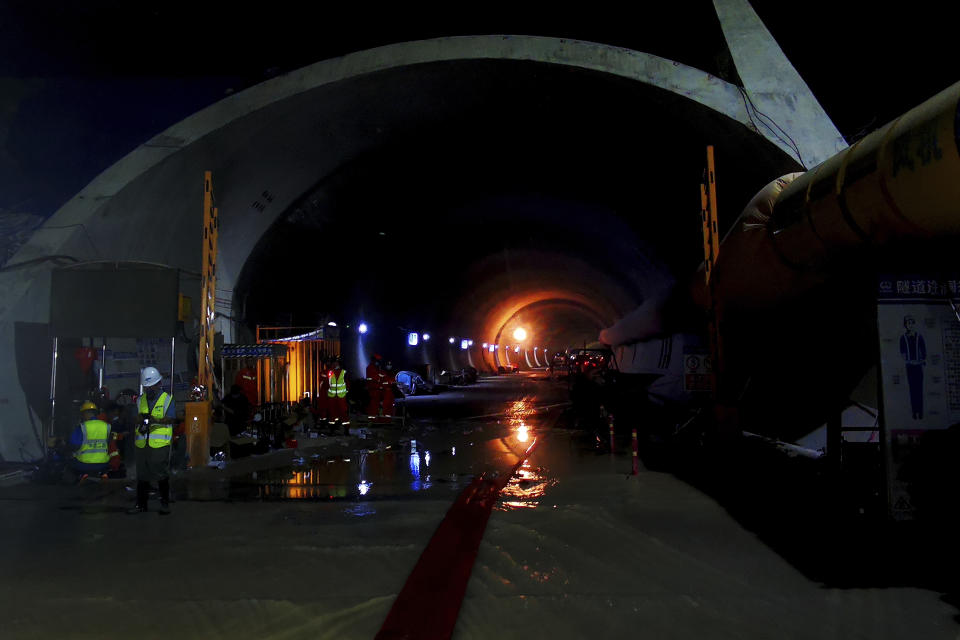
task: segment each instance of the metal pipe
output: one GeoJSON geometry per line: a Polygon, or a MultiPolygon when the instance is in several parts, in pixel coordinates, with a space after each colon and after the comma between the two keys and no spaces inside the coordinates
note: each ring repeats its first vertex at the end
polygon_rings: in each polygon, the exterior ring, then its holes
{"type": "Polygon", "coordinates": [[[742,434],[744,438],[759,440],[774,447],[790,456],[800,456],[812,459],[820,459],[824,455],[821,451],[813,450],[791,443],[784,442],[779,440],[754,433],[743,431],[742,434]]]}
{"type": "Polygon", "coordinates": [[[99,380],[99,384],[98,391],[103,389],[105,360],[106,339],[102,338],[101,354],[100,363],[99,380]]]}
{"type": "MultiPolygon", "coordinates": [[[[51,408],[50,423],[48,437],[52,437],[54,433],[55,405],[56,385],[57,364],[58,356],[58,337],[54,337],[53,342],[52,365],[51,377],[50,398],[51,408]]],[[[44,441],[44,447],[46,450],[46,438],[44,441]]]]}

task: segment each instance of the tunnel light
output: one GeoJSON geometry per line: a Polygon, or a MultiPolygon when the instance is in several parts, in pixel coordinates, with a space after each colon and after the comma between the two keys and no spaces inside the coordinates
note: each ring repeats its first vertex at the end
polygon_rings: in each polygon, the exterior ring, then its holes
{"type": "Polygon", "coordinates": [[[519,353],[520,349],[520,347],[518,344],[514,349],[515,353],[519,353]]]}
{"type": "Polygon", "coordinates": [[[452,344],[454,344],[455,340],[454,336],[449,338],[449,343],[452,344]]]}
{"type": "Polygon", "coordinates": [[[524,424],[521,423],[518,428],[517,434],[517,438],[519,442],[523,443],[527,442],[529,438],[528,427],[524,424]]]}
{"type": "Polygon", "coordinates": [[[495,349],[495,345],[494,344],[490,344],[489,347],[489,351],[490,353],[494,353],[495,349]]]}
{"type": "Polygon", "coordinates": [[[412,346],[416,346],[418,344],[419,338],[418,334],[415,332],[410,332],[407,337],[407,341],[408,345],[412,346]]]}
{"type": "Polygon", "coordinates": [[[361,496],[363,496],[367,494],[372,484],[365,481],[361,481],[358,485],[358,490],[361,496]]]}
{"type": "Polygon", "coordinates": [[[332,321],[327,322],[327,326],[334,327],[338,326],[337,325],[336,322],[332,321]]]}
{"type": "Polygon", "coordinates": [[[471,339],[470,339],[466,342],[468,342],[468,346],[472,346],[474,345],[474,341],[471,339]]]}
{"type": "Polygon", "coordinates": [[[423,340],[425,341],[429,341],[430,339],[430,334],[426,333],[425,332],[422,336],[423,340]]]}
{"type": "Polygon", "coordinates": [[[460,345],[461,349],[464,350],[468,349],[469,345],[469,341],[466,339],[462,339],[460,345]]]}
{"type": "Polygon", "coordinates": [[[368,333],[368,326],[365,322],[361,322],[358,328],[359,333],[364,334],[368,333]]]}
{"type": "Polygon", "coordinates": [[[521,341],[525,340],[527,337],[527,333],[525,329],[521,327],[517,327],[513,332],[513,336],[516,340],[521,341]]]}
{"type": "Polygon", "coordinates": [[[485,342],[481,344],[483,349],[487,349],[488,345],[489,344],[485,342]]]}

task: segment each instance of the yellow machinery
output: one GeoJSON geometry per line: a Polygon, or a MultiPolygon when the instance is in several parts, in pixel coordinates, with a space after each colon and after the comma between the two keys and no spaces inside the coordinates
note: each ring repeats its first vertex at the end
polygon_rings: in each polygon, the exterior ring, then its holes
{"type": "Polygon", "coordinates": [[[210,430],[212,421],[211,395],[213,391],[214,379],[213,368],[215,300],[216,292],[216,265],[218,234],[218,210],[214,205],[211,172],[207,171],[204,176],[202,255],[201,328],[198,381],[206,391],[205,399],[188,402],[186,408],[185,426],[190,466],[204,466],[208,462],[210,430]]]}
{"type": "MultiPolygon", "coordinates": [[[[723,254],[717,261],[710,279],[715,301],[725,309],[770,308],[829,279],[834,258],[853,259],[857,248],[884,249],[902,240],[923,240],[960,235],[960,110],[960,83],[957,83],[809,171],[789,181],[775,200],[769,219],[740,219],[723,242],[723,254]]],[[[706,309],[710,304],[705,282],[695,282],[694,297],[706,309]]]]}

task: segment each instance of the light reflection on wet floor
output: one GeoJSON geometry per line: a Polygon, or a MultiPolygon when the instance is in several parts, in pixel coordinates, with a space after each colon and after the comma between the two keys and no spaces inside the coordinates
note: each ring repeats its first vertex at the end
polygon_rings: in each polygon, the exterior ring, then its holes
{"type": "MultiPolygon", "coordinates": [[[[481,420],[462,420],[442,426],[427,424],[400,438],[398,433],[394,444],[333,456],[310,455],[308,451],[291,466],[271,468],[225,479],[215,486],[186,484],[175,488],[181,499],[220,500],[339,500],[352,502],[344,511],[360,517],[375,513],[374,507],[368,503],[386,499],[430,498],[451,500],[479,474],[485,472],[508,473],[535,438],[546,433],[537,433],[548,420],[546,412],[537,411],[531,399],[527,397],[507,403],[504,417],[481,420]]],[[[546,469],[531,464],[529,460],[522,465],[502,493],[498,509],[535,508],[544,493],[554,482],[546,469]]]]}

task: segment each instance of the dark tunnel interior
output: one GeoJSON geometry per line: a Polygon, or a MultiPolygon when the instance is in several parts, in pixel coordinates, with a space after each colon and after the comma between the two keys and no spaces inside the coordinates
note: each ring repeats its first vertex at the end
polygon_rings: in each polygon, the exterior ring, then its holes
{"type": "Polygon", "coordinates": [[[395,103],[402,106],[407,92],[428,92],[438,108],[380,132],[378,147],[345,162],[293,205],[260,241],[241,274],[234,298],[248,325],[277,323],[308,327],[327,315],[349,323],[362,319],[378,328],[367,339],[380,350],[402,355],[404,330],[415,330],[492,342],[509,318],[524,308],[527,322],[537,321],[542,333],[529,344],[556,349],[596,341],[598,332],[647,299],[692,276],[703,258],[698,193],[708,144],[716,145],[721,225],[729,226],[759,185],[796,168],[796,163],[738,123],[669,92],[603,74],[525,62],[477,61],[420,65],[393,82],[395,103]]]}

